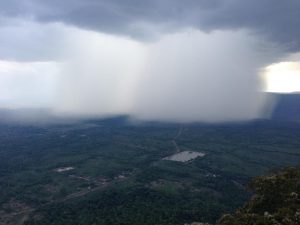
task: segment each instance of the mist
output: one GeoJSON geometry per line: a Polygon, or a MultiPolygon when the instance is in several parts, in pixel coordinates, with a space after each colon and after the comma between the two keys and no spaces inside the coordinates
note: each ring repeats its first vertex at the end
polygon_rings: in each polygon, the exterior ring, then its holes
{"type": "Polygon", "coordinates": [[[68,45],[65,50],[67,61],[65,61],[62,67],[62,73],[58,78],[58,84],[55,97],[56,103],[53,107],[56,114],[89,117],[106,116],[130,113],[131,108],[134,97],[133,95],[136,88],[137,79],[140,75],[145,59],[146,49],[142,44],[127,38],[122,38],[106,34],[101,34],[93,32],[74,29],[75,35],[72,35],[68,45]]]}
{"type": "Polygon", "coordinates": [[[274,46],[268,50],[268,44],[256,39],[246,31],[219,31],[211,33],[206,33],[193,29],[186,29],[179,32],[162,36],[158,41],[142,43],[126,37],[119,37],[87,31],[79,31],[75,29],[73,32],[79,32],[66,48],[68,53],[68,61],[64,63],[61,76],[59,76],[55,99],[55,103],[52,107],[56,114],[86,117],[101,117],[124,114],[130,115],[138,119],[183,122],[201,121],[206,122],[241,121],[265,117],[266,108],[269,104],[269,95],[263,92],[263,83],[259,74],[260,70],[278,58],[280,54],[274,50],[274,46]]]}
{"type": "MultiPolygon", "coordinates": [[[[12,55],[21,56],[13,61],[0,61],[0,80],[1,94],[0,99],[1,107],[16,108],[46,108],[56,116],[66,118],[82,117],[86,118],[95,117],[103,117],[127,114],[137,119],[182,122],[210,122],[241,121],[267,117],[266,113],[271,111],[272,100],[268,94],[264,92],[265,88],[260,73],[269,65],[280,60],[288,55],[281,47],[256,36],[247,30],[222,30],[207,33],[193,28],[186,28],[171,33],[163,34],[154,40],[149,41],[133,39],[129,36],[102,33],[59,24],[44,25],[40,33],[32,33],[30,41],[26,43],[26,35],[18,49],[12,48],[16,40],[6,40],[12,45],[7,49],[13,49],[12,55]],[[52,46],[50,54],[43,53],[44,62],[36,61],[36,57],[41,50],[41,36],[45,37],[43,41],[48,50],[52,46]],[[49,29],[60,35],[57,40],[48,40],[43,32],[49,33],[49,29]],[[29,58],[24,57],[24,53],[30,49],[29,58]]],[[[24,31],[24,26],[40,27],[40,25],[33,22],[22,23],[8,29],[24,31]]]]}

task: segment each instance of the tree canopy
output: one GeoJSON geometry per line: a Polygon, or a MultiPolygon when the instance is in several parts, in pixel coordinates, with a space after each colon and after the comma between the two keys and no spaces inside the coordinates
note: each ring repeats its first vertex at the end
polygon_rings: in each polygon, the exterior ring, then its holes
{"type": "Polygon", "coordinates": [[[256,193],[247,204],[242,208],[237,210],[234,214],[230,215],[229,214],[225,215],[218,221],[218,225],[300,225],[300,168],[286,168],[279,172],[268,175],[255,178],[251,183],[250,188],[256,193]]]}

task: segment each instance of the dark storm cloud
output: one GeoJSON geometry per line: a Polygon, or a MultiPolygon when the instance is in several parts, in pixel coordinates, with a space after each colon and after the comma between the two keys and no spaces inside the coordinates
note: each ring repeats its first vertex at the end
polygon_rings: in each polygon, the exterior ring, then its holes
{"type": "Polygon", "coordinates": [[[175,30],[182,27],[193,26],[205,31],[210,31],[216,29],[249,29],[255,32],[283,45],[288,49],[300,50],[300,44],[299,38],[300,34],[300,19],[299,15],[300,9],[300,0],[253,0],[249,1],[235,0],[127,0],[30,0],[0,0],[1,8],[0,10],[2,17],[21,17],[25,16],[32,17],[40,21],[51,22],[55,21],[104,32],[124,34],[136,37],[150,36],[156,33],[158,28],[160,32],[175,30]]]}
{"type": "Polygon", "coordinates": [[[1,88],[0,103],[12,107],[28,107],[47,106],[59,114],[87,116],[103,116],[119,114],[130,114],[142,119],[151,120],[186,121],[226,121],[247,120],[264,116],[264,110],[269,101],[265,94],[260,92],[263,88],[262,78],[258,75],[268,65],[285,59],[293,51],[300,50],[298,38],[298,2],[291,0],[285,2],[277,0],[254,0],[250,1],[232,0],[119,0],[5,0],[0,0],[0,84],[1,88]]]}

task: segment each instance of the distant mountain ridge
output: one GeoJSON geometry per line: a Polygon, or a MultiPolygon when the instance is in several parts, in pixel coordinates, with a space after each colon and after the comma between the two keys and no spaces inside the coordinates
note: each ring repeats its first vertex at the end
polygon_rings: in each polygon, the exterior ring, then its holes
{"type": "Polygon", "coordinates": [[[276,103],[272,113],[271,118],[272,120],[291,121],[299,121],[300,123],[300,93],[296,92],[298,93],[284,94],[275,94],[277,99],[277,103],[276,103]]]}

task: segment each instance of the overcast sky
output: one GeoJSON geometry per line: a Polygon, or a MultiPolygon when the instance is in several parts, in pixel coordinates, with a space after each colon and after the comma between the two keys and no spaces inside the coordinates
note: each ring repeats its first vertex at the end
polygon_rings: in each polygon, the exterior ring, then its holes
{"type": "Polygon", "coordinates": [[[268,66],[292,59],[293,63],[298,63],[300,48],[300,0],[253,0],[249,1],[235,0],[58,0],[0,0],[0,107],[47,107],[58,113],[88,116],[101,116],[126,113],[145,119],[185,121],[225,121],[251,119],[261,117],[268,102],[268,96],[262,92],[264,88],[260,73],[270,70],[268,66]]]}

